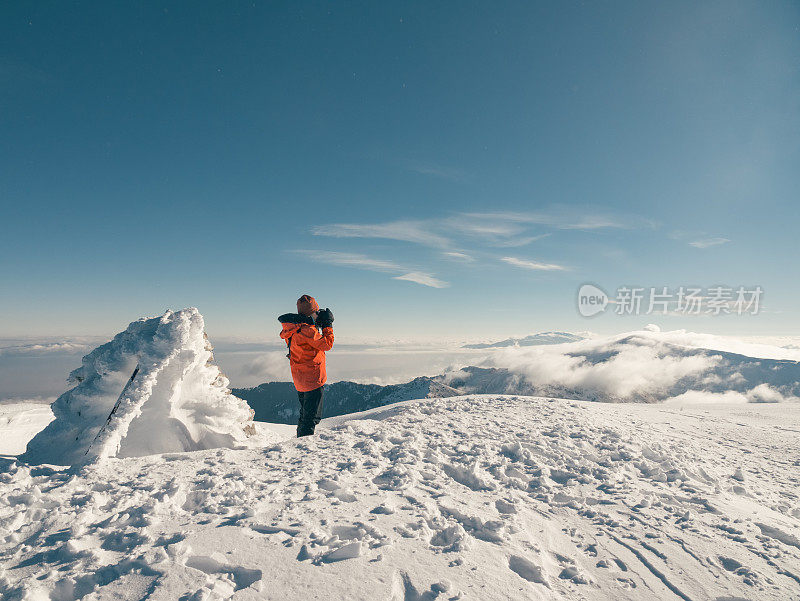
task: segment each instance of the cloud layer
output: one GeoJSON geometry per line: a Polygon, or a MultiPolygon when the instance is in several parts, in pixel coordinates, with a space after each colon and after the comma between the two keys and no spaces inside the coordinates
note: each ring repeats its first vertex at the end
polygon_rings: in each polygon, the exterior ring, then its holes
{"type": "MultiPolygon", "coordinates": [[[[555,230],[594,230],[614,228],[653,227],[652,223],[636,218],[622,219],[605,215],[561,210],[547,213],[519,212],[462,212],[439,218],[397,220],[379,223],[333,223],[312,226],[311,232],[314,236],[338,239],[373,239],[403,242],[437,250],[429,261],[444,260],[465,265],[478,263],[479,259],[493,263],[502,263],[530,271],[567,271],[567,267],[559,263],[537,257],[498,256],[492,249],[517,248],[530,245],[552,235],[555,230]]],[[[393,279],[413,282],[427,287],[442,288],[449,286],[448,282],[437,276],[430,269],[402,265],[395,262],[358,253],[323,250],[296,250],[291,252],[317,262],[392,274],[393,279]]]]}
{"type": "Polygon", "coordinates": [[[38,356],[56,354],[60,353],[67,354],[77,354],[87,352],[93,347],[83,343],[67,342],[47,342],[45,343],[35,343],[0,347],[0,356],[38,356]]]}
{"type": "Polygon", "coordinates": [[[517,389],[521,392],[595,400],[652,402],[669,400],[761,402],[800,401],[800,353],[787,349],[742,343],[708,335],[690,333],[680,330],[672,332],[640,331],[615,336],[546,347],[509,348],[496,352],[484,362],[483,366],[503,368],[520,378],[517,389]]]}

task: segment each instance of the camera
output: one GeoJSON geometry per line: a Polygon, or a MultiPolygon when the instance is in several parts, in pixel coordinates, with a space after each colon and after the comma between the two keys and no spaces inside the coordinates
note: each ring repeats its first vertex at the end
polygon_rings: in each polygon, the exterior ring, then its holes
{"type": "Polygon", "coordinates": [[[319,310],[315,322],[315,326],[322,328],[327,327],[331,327],[333,322],[333,314],[329,308],[319,310]]]}

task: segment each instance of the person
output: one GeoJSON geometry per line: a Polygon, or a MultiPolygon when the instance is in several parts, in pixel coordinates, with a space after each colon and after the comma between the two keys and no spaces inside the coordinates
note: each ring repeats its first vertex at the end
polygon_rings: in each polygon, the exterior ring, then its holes
{"type": "Polygon", "coordinates": [[[281,338],[285,340],[289,350],[288,354],[293,381],[298,394],[300,409],[297,430],[298,437],[314,434],[315,428],[322,418],[324,385],[326,381],[326,359],[325,352],[331,349],[334,342],[333,325],[333,315],[330,309],[321,310],[316,300],[305,293],[297,301],[297,314],[284,314],[278,318],[282,325],[281,338]]]}

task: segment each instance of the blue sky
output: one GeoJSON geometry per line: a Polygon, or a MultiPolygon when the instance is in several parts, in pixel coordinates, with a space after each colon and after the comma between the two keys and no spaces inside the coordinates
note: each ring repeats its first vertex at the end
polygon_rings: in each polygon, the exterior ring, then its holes
{"type": "Polygon", "coordinates": [[[275,315],[291,309],[298,294],[309,293],[334,310],[338,332],[355,337],[498,337],[550,329],[618,331],[647,324],[729,334],[799,334],[797,269],[800,181],[800,7],[796,2],[628,3],[238,3],[174,2],[127,6],[116,3],[17,2],[0,7],[0,279],[0,336],[111,335],[136,318],[186,306],[200,307],[212,336],[257,338],[274,335],[275,315]],[[765,312],[745,317],[578,316],[575,295],[583,282],[594,282],[611,293],[619,286],[762,286],[765,312]]]}

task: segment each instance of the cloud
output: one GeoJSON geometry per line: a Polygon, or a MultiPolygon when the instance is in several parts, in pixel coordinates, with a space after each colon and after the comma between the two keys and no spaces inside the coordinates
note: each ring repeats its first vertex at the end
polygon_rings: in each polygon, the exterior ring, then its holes
{"type": "Polygon", "coordinates": [[[412,272],[397,276],[392,279],[410,281],[426,286],[436,288],[444,288],[449,286],[449,284],[436,278],[429,274],[417,272],[412,272]]]}
{"type": "Polygon", "coordinates": [[[449,239],[435,232],[432,222],[406,220],[374,224],[343,223],[313,226],[311,230],[313,235],[341,238],[374,238],[387,239],[417,243],[425,246],[446,247],[452,244],[449,239]]]}
{"type": "Polygon", "coordinates": [[[265,353],[242,366],[241,372],[245,375],[264,379],[266,381],[284,381],[291,380],[291,376],[289,362],[284,351],[274,351],[265,353]]]}
{"type": "Polygon", "coordinates": [[[388,260],[374,259],[362,254],[331,251],[301,250],[294,250],[293,253],[301,255],[313,261],[339,266],[360,268],[373,271],[386,272],[403,271],[406,269],[395,262],[388,260]]]}
{"type": "Polygon", "coordinates": [[[453,251],[449,252],[444,252],[443,255],[446,258],[467,263],[475,262],[475,258],[463,252],[458,252],[453,251]]]}
{"type": "Polygon", "coordinates": [[[563,223],[557,226],[563,229],[582,229],[586,230],[608,228],[626,228],[626,226],[619,222],[607,217],[599,216],[587,216],[571,222],[563,223]]]}
{"type": "Polygon", "coordinates": [[[684,403],[695,404],[727,404],[748,403],[748,398],[745,394],[735,391],[727,391],[718,393],[696,390],[689,390],[679,395],[666,399],[666,402],[680,404],[684,403]]]}
{"type": "Polygon", "coordinates": [[[420,174],[432,176],[452,181],[463,181],[466,177],[465,172],[458,168],[444,166],[435,163],[410,160],[405,162],[405,166],[410,170],[420,174]]]}
{"type": "Polygon", "coordinates": [[[707,238],[689,242],[689,245],[699,249],[703,249],[715,246],[724,244],[730,242],[728,238],[717,237],[715,238],[707,238]]]}
{"type": "Polygon", "coordinates": [[[535,261],[521,259],[513,257],[503,257],[501,260],[514,266],[529,270],[544,271],[563,271],[568,269],[564,266],[550,263],[543,263],[535,261]]]}
{"type": "Polygon", "coordinates": [[[58,353],[71,354],[76,354],[86,352],[92,348],[87,344],[68,342],[54,342],[52,343],[39,343],[9,346],[0,348],[0,355],[18,356],[22,355],[27,356],[37,356],[54,354],[58,353]]]}
{"type": "MultiPolygon", "coordinates": [[[[493,248],[509,249],[523,247],[552,235],[554,230],[594,230],[612,228],[630,228],[654,225],[640,218],[628,216],[624,219],[603,214],[558,207],[545,212],[461,212],[442,217],[422,219],[406,219],[377,223],[338,223],[314,225],[310,231],[315,236],[349,239],[361,238],[391,240],[415,244],[441,251],[440,257],[467,263],[476,261],[475,256],[462,252],[460,248],[480,249],[493,248]]],[[[425,285],[440,287],[446,284],[431,275],[390,262],[378,261],[353,253],[331,253],[313,259],[333,264],[394,273],[397,277],[425,285]]],[[[500,259],[519,268],[542,271],[563,271],[569,268],[559,264],[505,257],[500,259]]]]}
{"type": "Polygon", "coordinates": [[[728,404],[741,403],[765,403],[796,402],[798,398],[790,394],[785,395],[778,389],[766,383],[762,383],[748,390],[743,391],[729,390],[722,392],[711,392],[699,390],[690,390],[666,400],[672,403],[724,403],[728,404]]]}
{"type": "Polygon", "coordinates": [[[551,233],[542,233],[531,236],[528,231],[533,222],[523,220],[517,221],[501,214],[480,214],[462,213],[442,220],[442,226],[451,235],[455,233],[479,240],[490,247],[517,247],[526,245],[551,235],[551,233]]]}
{"type": "Polygon", "coordinates": [[[539,235],[535,236],[512,238],[502,241],[497,241],[492,245],[496,247],[503,247],[508,248],[524,246],[531,243],[552,235],[549,233],[539,235]]]}
{"type": "Polygon", "coordinates": [[[711,370],[720,360],[720,356],[675,356],[671,353],[661,353],[659,348],[645,344],[615,344],[613,340],[603,344],[592,343],[587,345],[575,343],[558,348],[528,347],[500,351],[495,359],[496,363],[522,375],[533,384],[583,391],[583,395],[598,395],[604,400],[646,400],[653,395],[669,389],[679,381],[711,370]]]}
{"type": "Polygon", "coordinates": [[[800,355],[777,347],[749,344],[721,337],[682,331],[661,332],[644,330],[617,335],[552,346],[508,347],[494,352],[484,363],[489,366],[506,368],[535,388],[535,393],[593,400],[654,402],[668,400],[702,402],[772,402],[795,401],[800,393],[800,366],[784,359],[800,355]]]}
{"type": "Polygon", "coordinates": [[[631,229],[637,227],[653,227],[653,222],[639,218],[622,218],[605,215],[580,213],[573,211],[560,210],[546,213],[506,212],[487,212],[465,213],[464,216],[481,220],[490,220],[518,224],[534,224],[561,229],[591,230],[612,228],[623,229],[631,229]]]}
{"type": "Polygon", "coordinates": [[[375,259],[362,254],[331,251],[299,250],[288,251],[303,256],[312,261],[344,267],[349,267],[378,272],[399,274],[392,279],[410,281],[429,287],[440,288],[448,287],[448,283],[437,278],[431,274],[418,271],[389,260],[375,259]]]}
{"type": "Polygon", "coordinates": [[[443,225],[451,230],[455,230],[467,235],[492,238],[512,236],[520,234],[525,231],[525,227],[517,223],[504,220],[500,220],[488,218],[478,218],[465,214],[449,217],[443,221],[443,225]]]}
{"type": "Polygon", "coordinates": [[[373,238],[403,241],[427,246],[444,248],[454,246],[454,236],[464,236],[482,241],[490,246],[504,247],[521,246],[548,236],[548,232],[543,233],[531,232],[531,225],[564,230],[592,230],[614,228],[631,229],[637,227],[652,227],[653,223],[643,219],[630,216],[623,218],[564,209],[551,212],[460,212],[448,217],[412,220],[400,220],[373,224],[351,223],[338,223],[312,226],[311,231],[313,235],[341,238],[373,238]]]}

